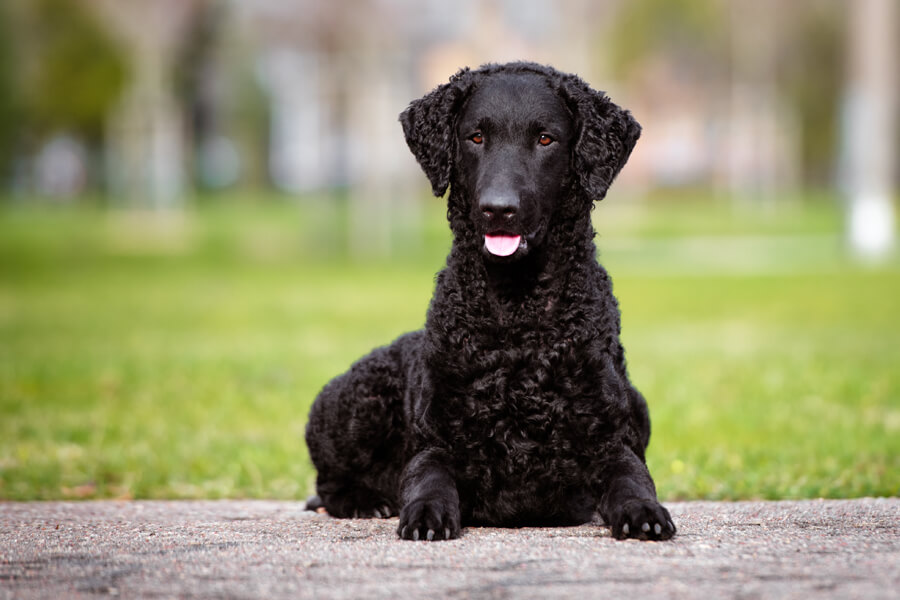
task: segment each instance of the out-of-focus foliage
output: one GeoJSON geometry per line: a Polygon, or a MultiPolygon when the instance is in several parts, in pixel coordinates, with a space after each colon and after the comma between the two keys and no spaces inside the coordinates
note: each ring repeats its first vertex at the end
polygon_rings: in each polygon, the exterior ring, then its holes
{"type": "Polygon", "coordinates": [[[754,50],[772,53],[772,84],[776,85],[783,104],[798,121],[803,181],[818,185],[831,183],[838,153],[839,114],[846,67],[844,62],[846,40],[845,27],[847,4],[836,0],[816,0],[778,5],[778,15],[759,15],[758,11],[770,11],[773,5],[740,6],[736,3],[711,0],[632,0],[624,4],[611,36],[612,67],[617,76],[624,79],[632,78],[649,60],[663,58],[672,62],[681,76],[724,86],[740,73],[734,46],[734,37],[742,35],[738,28],[764,27],[770,36],[758,42],[754,50]],[[742,13],[759,16],[761,23],[741,22],[742,13]]]}
{"type": "Polygon", "coordinates": [[[12,41],[13,28],[11,16],[7,3],[0,3],[0,187],[8,176],[13,149],[18,132],[20,113],[18,90],[16,83],[17,71],[16,72],[17,59],[12,41]]]}
{"type": "MultiPolygon", "coordinates": [[[[229,30],[227,7],[222,3],[207,3],[196,10],[187,28],[187,33],[178,46],[173,72],[174,92],[187,118],[189,133],[195,144],[222,134],[235,139],[243,149],[241,170],[243,182],[250,187],[259,187],[266,184],[267,99],[260,85],[252,53],[244,47],[244,40],[229,30]]],[[[192,173],[199,191],[214,190],[217,186],[211,184],[204,175],[202,149],[194,147],[192,173]]]]}
{"type": "Polygon", "coordinates": [[[26,102],[28,121],[38,136],[57,131],[69,131],[94,144],[102,139],[105,119],[124,88],[128,73],[125,57],[106,29],[77,0],[35,0],[23,7],[22,18],[26,23],[29,36],[20,42],[28,58],[28,68],[24,74],[23,88],[26,102]]]}
{"type": "Polygon", "coordinates": [[[805,179],[813,183],[827,184],[834,169],[838,145],[840,99],[845,70],[845,36],[843,30],[843,6],[833,0],[811,3],[803,13],[791,35],[784,37],[780,59],[778,63],[780,80],[789,103],[795,108],[801,131],[801,150],[805,179]]]}
{"type": "Polygon", "coordinates": [[[627,77],[644,61],[652,55],[671,57],[678,63],[688,68],[700,71],[728,72],[728,56],[727,4],[711,0],[632,0],[623,4],[622,11],[612,31],[611,48],[611,59],[614,72],[620,77],[627,77]]]}
{"type": "Polygon", "coordinates": [[[51,165],[42,172],[57,173],[44,150],[59,137],[70,142],[69,159],[90,176],[58,185],[57,198],[101,191],[150,198],[146,189],[178,189],[191,178],[199,191],[219,191],[235,186],[316,192],[372,179],[370,153],[385,159],[386,180],[407,182],[411,163],[395,126],[387,152],[373,151],[385,138],[363,117],[379,109],[379,123],[388,123],[420,90],[416,86],[439,75],[442,81],[460,65],[518,58],[552,63],[563,70],[574,69],[604,89],[609,85],[642,110],[645,136],[631,163],[642,186],[700,185],[720,188],[726,179],[732,191],[751,196],[773,183],[780,194],[798,186],[828,187],[836,181],[841,156],[840,113],[849,77],[845,57],[851,47],[847,22],[862,9],[842,0],[640,0],[568,1],[476,2],[450,7],[410,0],[346,3],[234,2],[219,0],[1,0],[0,5],[0,180],[17,164],[13,189],[22,194],[48,187],[35,164],[51,165]],[[170,151],[154,153],[147,149],[150,138],[170,140],[170,151]],[[488,41],[469,24],[490,22],[497,29],[488,41]],[[118,158],[102,165],[110,182],[97,177],[104,155],[118,158]],[[142,175],[137,171],[148,155],[156,162],[142,175]],[[118,104],[129,81],[141,82],[129,89],[128,102],[118,104]],[[127,33],[134,23],[141,23],[140,37],[127,33]]]}

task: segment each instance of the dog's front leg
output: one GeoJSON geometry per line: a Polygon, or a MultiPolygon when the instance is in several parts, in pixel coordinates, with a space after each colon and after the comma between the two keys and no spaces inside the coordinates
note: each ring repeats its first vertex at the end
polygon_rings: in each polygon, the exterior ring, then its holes
{"type": "Polygon", "coordinates": [[[655,487],[647,467],[630,448],[623,447],[620,453],[605,463],[601,477],[603,490],[600,496],[599,511],[605,522],[610,526],[613,537],[618,539],[635,538],[645,540],[665,540],[674,536],[676,529],[669,513],[657,500],[655,487]]]}
{"type": "Polygon", "coordinates": [[[443,539],[447,540],[459,537],[460,531],[460,517],[459,498],[456,485],[447,467],[448,461],[443,457],[444,453],[435,449],[428,449],[417,454],[407,465],[401,478],[401,508],[399,518],[398,534],[402,539],[431,541],[443,539]]]}

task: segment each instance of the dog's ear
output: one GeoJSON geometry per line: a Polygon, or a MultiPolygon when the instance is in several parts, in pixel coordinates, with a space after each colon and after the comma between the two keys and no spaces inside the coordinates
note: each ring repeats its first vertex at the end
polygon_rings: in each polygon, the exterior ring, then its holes
{"type": "Polygon", "coordinates": [[[456,152],[456,121],[459,110],[468,95],[470,86],[469,69],[463,69],[451,78],[449,83],[441,85],[425,96],[412,102],[399,116],[408,146],[431,183],[434,195],[438,197],[443,196],[449,185],[456,152]]]}
{"type": "Polygon", "coordinates": [[[584,191],[593,200],[598,201],[604,198],[609,187],[628,159],[641,133],[641,127],[629,112],[614,104],[604,93],[593,90],[579,78],[573,76],[565,80],[561,86],[563,95],[574,115],[579,130],[573,152],[573,168],[584,191]]]}

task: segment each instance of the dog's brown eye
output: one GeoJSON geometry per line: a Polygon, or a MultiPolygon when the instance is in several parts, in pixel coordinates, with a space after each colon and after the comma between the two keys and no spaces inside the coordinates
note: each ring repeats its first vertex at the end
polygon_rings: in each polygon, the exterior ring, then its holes
{"type": "Polygon", "coordinates": [[[480,144],[483,143],[483,135],[480,131],[475,133],[470,137],[471,141],[476,144],[480,144]]]}
{"type": "Polygon", "coordinates": [[[552,137],[546,134],[541,134],[539,138],[539,144],[543,146],[547,146],[549,145],[554,141],[552,137]]]}

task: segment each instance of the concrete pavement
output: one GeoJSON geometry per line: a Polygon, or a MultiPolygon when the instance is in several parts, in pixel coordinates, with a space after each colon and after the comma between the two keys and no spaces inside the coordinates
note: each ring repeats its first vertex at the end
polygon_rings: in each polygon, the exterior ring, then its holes
{"type": "Polygon", "coordinates": [[[900,498],[827,501],[714,503],[696,502],[667,504],[680,531],[673,541],[657,543],[612,540],[605,526],[593,524],[569,528],[519,529],[467,528],[460,540],[428,543],[399,541],[395,534],[397,520],[338,520],[303,510],[303,503],[267,501],[0,503],[0,598],[309,598],[317,599],[438,597],[463,598],[651,597],[658,598],[899,598],[900,591],[900,498]]]}

